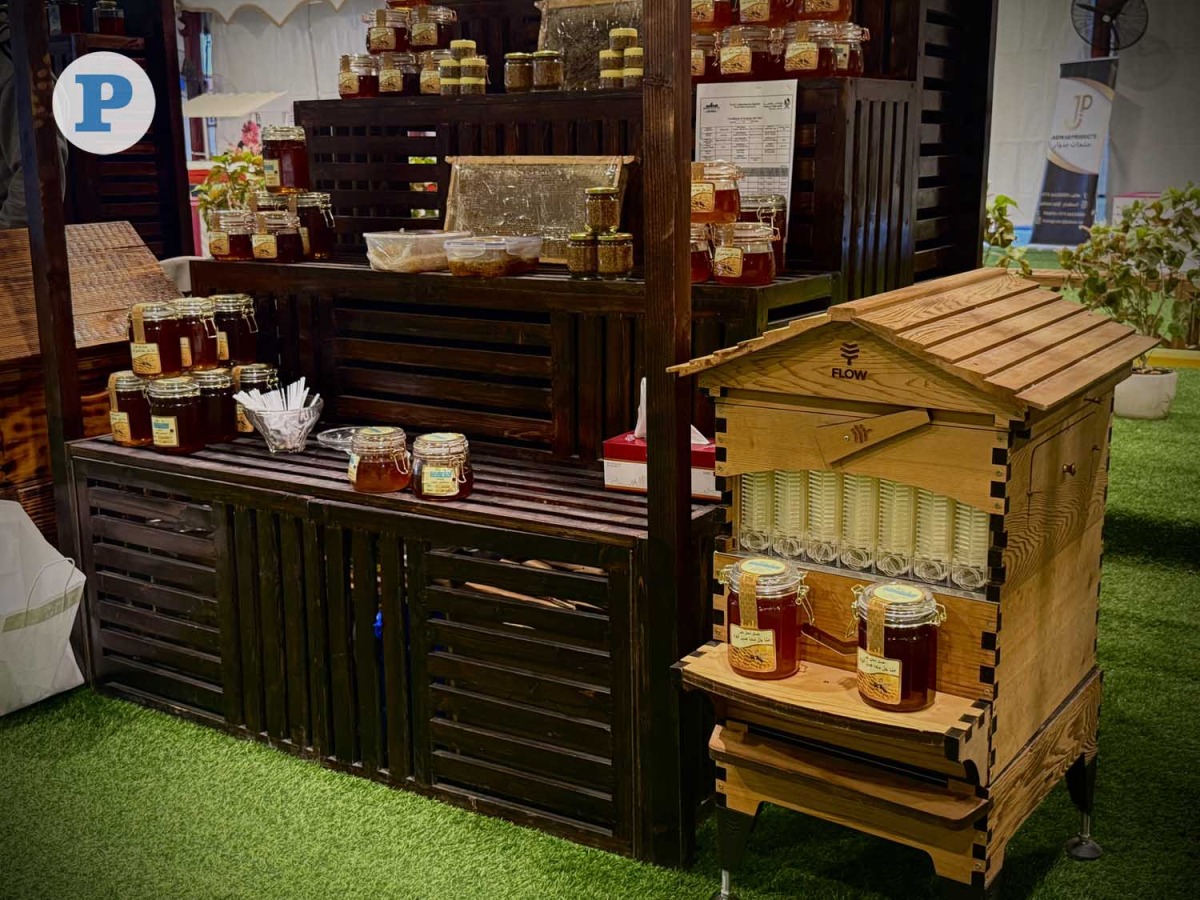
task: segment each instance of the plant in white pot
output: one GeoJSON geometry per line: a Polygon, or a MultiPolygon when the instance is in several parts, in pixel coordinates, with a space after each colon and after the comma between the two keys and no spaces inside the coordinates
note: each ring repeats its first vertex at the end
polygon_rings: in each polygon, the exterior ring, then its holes
{"type": "MultiPolygon", "coordinates": [[[[1125,208],[1117,224],[1090,227],[1088,241],[1074,249],[1064,248],[1059,252],[1060,264],[1068,274],[1064,286],[1076,288],[1079,300],[1089,308],[1105,312],[1115,320],[1130,325],[1146,336],[1176,341],[1186,340],[1200,290],[1200,187],[1190,183],[1184,189],[1169,189],[1149,203],[1136,202],[1125,208]]],[[[1167,416],[1176,391],[1177,371],[1149,367],[1145,358],[1139,360],[1131,377],[1116,387],[1115,414],[1129,418],[1160,419],[1167,416]]]]}

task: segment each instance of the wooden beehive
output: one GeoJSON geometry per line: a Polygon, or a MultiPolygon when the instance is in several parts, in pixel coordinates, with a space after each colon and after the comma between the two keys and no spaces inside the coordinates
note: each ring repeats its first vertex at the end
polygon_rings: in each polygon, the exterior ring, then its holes
{"type": "MultiPolygon", "coordinates": [[[[131,302],[174,298],[180,294],[128,222],[69,225],[66,230],[80,379],[86,435],[108,434],[109,428],[106,382],[110,372],[129,367],[126,315],[131,302]]],[[[0,231],[0,368],[0,497],[18,500],[38,525],[49,536],[53,531],[54,509],[43,383],[28,236],[26,229],[0,231]]]]}
{"type": "MultiPolygon", "coordinates": [[[[740,475],[766,471],[829,471],[899,483],[949,500],[959,516],[986,515],[988,545],[982,583],[967,591],[949,581],[930,586],[947,611],[938,646],[939,693],[932,707],[919,713],[880,712],[859,700],[853,675],[855,661],[801,635],[802,671],[783,682],[753,682],[733,674],[725,658],[724,592],[717,584],[715,642],[680,662],[684,682],[718,698],[719,726],[710,748],[723,775],[717,786],[729,807],[752,813],[766,799],[929,850],[940,875],[984,889],[995,880],[1008,838],[1068,767],[1092,761],[1099,694],[1095,641],[1113,387],[1156,342],[1017,277],[994,269],[969,272],[842,305],[678,368],[716,398],[718,476],[723,476],[734,529],[716,555],[715,572],[740,553],[737,535],[740,475]],[[863,761],[848,767],[824,751],[786,742],[781,734],[912,770],[908,776],[863,761]],[[825,796],[836,785],[840,803],[825,796]]],[[[851,621],[851,588],[887,575],[797,560],[806,570],[816,625],[839,635],[851,621]]]]}

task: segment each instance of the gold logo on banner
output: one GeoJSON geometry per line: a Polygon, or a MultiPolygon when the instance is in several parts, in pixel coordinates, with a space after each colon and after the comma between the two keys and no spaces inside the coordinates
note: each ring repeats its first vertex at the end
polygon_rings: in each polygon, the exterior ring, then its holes
{"type": "Polygon", "coordinates": [[[1067,128],[1070,130],[1078,129],[1082,124],[1085,114],[1092,106],[1094,102],[1094,98],[1089,94],[1077,94],[1074,99],[1075,103],[1074,120],[1067,123],[1067,128]]]}

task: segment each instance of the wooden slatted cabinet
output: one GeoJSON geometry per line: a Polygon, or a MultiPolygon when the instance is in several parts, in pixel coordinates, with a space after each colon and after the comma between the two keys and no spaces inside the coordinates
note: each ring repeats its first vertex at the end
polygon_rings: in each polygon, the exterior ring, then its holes
{"type": "MultiPolygon", "coordinates": [[[[800,673],[781,681],[754,681],[735,674],[727,662],[724,588],[714,580],[715,639],[677,664],[684,685],[713,698],[719,723],[708,744],[718,772],[724,868],[732,867],[761,802],[775,803],[923,849],[951,889],[980,894],[996,886],[1007,841],[1064,773],[1087,822],[1091,810],[1100,686],[1095,654],[1101,551],[1113,387],[1156,342],[1004,271],[975,271],[844,304],[674,369],[681,376],[695,375],[716,402],[718,475],[723,478],[729,525],[714,557],[714,575],[741,554],[742,478],[761,479],[759,473],[804,472],[812,506],[816,484],[833,480],[838,521],[842,490],[905,494],[917,508],[889,518],[882,500],[865,541],[872,558],[878,560],[878,525],[909,536],[908,556],[945,564],[921,569],[947,616],[938,633],[938,692],[932,705],[919,713],[893,713],[867,706],[857,695],[854,658],[800,634],[800,673]],[[946,510],[942,532],[926,510],[946,510]]],[[[852,587],[893,579],[872,568],[853,570],[838,561],[819,565],[802,557],[815,624],[836,635],[852,624],[852,587]]],[[[809,516],[804,538],[825,537],[815,516],[809,516]]],[[[1073,849],[1080,855],[1099,849],[1088,838],[1073,849]]],[[[861,542],[847,526],[833,539],[861,542]]],[[[793,527],[776,514],[772,533],[793,527]]]]}

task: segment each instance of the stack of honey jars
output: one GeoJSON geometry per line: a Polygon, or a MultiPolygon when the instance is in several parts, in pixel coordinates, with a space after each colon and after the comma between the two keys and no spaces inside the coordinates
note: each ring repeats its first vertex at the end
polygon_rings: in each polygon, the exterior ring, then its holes
{"type": "Polygon", "coordinates": [[[644,49],[638,45],[638,32],[636,28],[628,27],[620,27],[609,30],[609,49],[599,51],[599,87],[603,90],[626,89],[637,89],[641,87],[644,73],[644,49]]]}
{"type": "Polygon", "coordinates": [[[269,370],[271,377],[260,382],[267,386],[275,376],[273,367],[253,365],[257,351],[257,326],[252,299],[246,295],[223,295],[134,304],[129,313],[131,369],[115,373],[109,379],[110,420],[114,442],[124,446],[150,446],[157,451],[170,454],[190,454],[210,444],[232,441],[239,429],[234,398],[239,372],[261,368],[269,370]]]}
{"type": "Polygon", "coordinates": [[[587,188],[585,192],[585,229],[569,235],[566,254],[568,271],[571,278],[582,280],[621,280],[629,277],[633,268],[633,234],[620,230],[621,211],[621,196],[619,187],[606,185],[587,188]]]}
{"type": "MultiPolygon", "coordinates": [[[[438,67],[443,60],[453,59],[457,63],[462,57],[452,55],[454,26],[457,21],[457,13],[448,7],[430,5],[424,0],[387,0],[387,5],[362,16],[365,29],[365,53],[345,54],[340,59],[338,82],[339,95],[343,100],[442,93],[438,67]]],[[[458,75],[448,76],[450,87],[459,88],[458,75]]]]}
{"type": "Polygon", "coordinates": [[[691,0],[692,23],[691,68],[693,83],[828,77],[861,77],[864,72],[863,43],[870,39],[868,30],[850,22],[852,0],[742,0],[735,6],[732,0],[691,0]]]}
{"type": "Polygon", "coordinates": [[[776,203],[783,198],[757,198],[744,210],[738,183],[744,175],[738,166],[725,161],[717,160],[692,163],[690,268],[692,284],[711,280],[727,286],[765,286],[773,282],[781,265],[782,253],[781,233],[775,221],[776,203]],[[771,217],[763,218],[760,211],[765,208],[771,217]]]}

